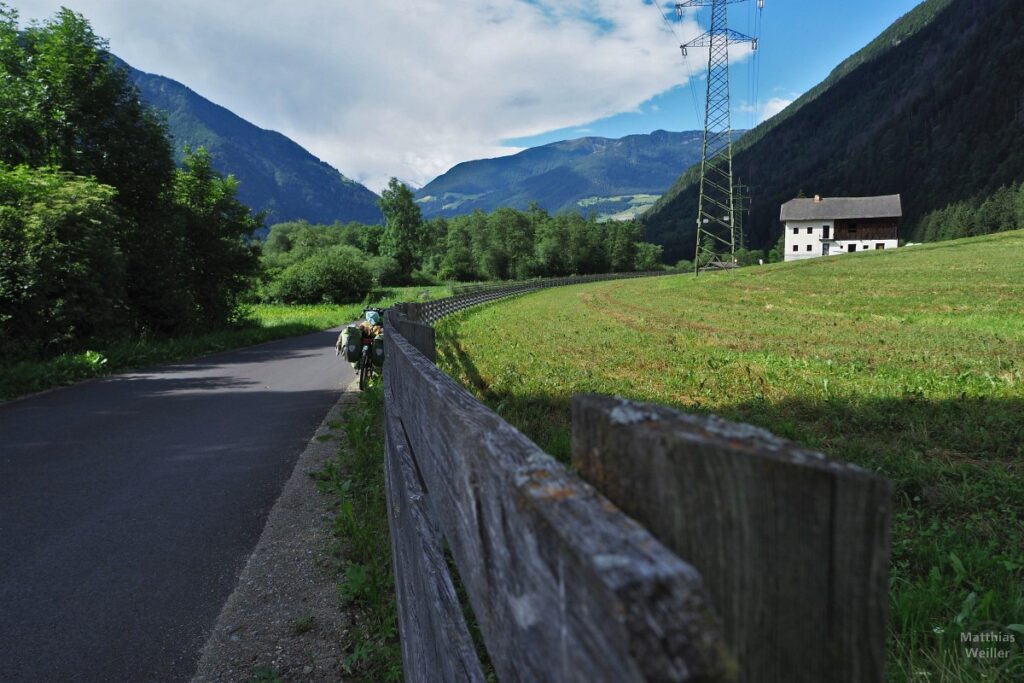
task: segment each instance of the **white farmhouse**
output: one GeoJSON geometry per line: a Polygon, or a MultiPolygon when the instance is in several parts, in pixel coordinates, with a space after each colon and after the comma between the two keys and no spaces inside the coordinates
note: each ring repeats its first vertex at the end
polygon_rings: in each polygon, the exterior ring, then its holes
{"type": "Polygon", "coordinates": [[[782,205],[780,218],[785,225],[785,261],[869,250],[895,249],[898,245],[898,224],[902,214],[900,194],[887,196],[867,197],[800,198],[791,200],[782,205]]]}

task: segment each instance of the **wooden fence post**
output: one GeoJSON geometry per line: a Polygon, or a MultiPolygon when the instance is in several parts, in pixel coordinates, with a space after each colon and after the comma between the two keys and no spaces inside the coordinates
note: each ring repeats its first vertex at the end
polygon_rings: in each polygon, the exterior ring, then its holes
{"type": "Polygon", "coordinates": [[[436,346],[435,331],[433,327],[425,323],[409,319],[401,310],[391,310],[386,313],[386,321],[391,328],[401,334],[404,338],[433,363],[436,363],[436,346]]]}
{"type": "Polygon", "coordinates": [[[598,494],[425,359],[399,334],[386,335],[385,385],[396,390],[386,397],[388,411],[396,411],[425,491],[435,509],[500,681],[581,681],[719,683],[734,680],[734,666],[698,573],[598,494]]]}
{"type": "Polygon", "coordinates": [[[858,467],[837,462],[754,427],[615,398],[587,395],[573,398],[573,462],[583,476],[703,575],[714,606],[723,619],[726,641],[738,659],[742,682],[755,683],[879,683],[885,679],[891,487],[887,481],[858,467]]]}

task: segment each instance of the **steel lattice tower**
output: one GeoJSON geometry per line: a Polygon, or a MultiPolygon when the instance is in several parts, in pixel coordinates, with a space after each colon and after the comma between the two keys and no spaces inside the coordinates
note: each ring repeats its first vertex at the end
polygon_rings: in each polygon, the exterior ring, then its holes
{"type": "MultiPolygon", "coordinates": [[[[713,267],[715,263],[734,263],[737,245],[736,232],[736,195],[733,181],[731,113],[729,71],[729,45],[751,43],[753,49],[757,50],[757,40],[728,28],[728,5],[749,0],[690,0],[675,4],[679,16],[688,8],[711,7],[710,30],[680,47],[685,57],[689,48],[709,48],[706,95],[705,122],[694,266],[697,273],[704,267],[713,267]]],[[[757,0],[759,10],[763,8],[764,0],[757,0]]]]}

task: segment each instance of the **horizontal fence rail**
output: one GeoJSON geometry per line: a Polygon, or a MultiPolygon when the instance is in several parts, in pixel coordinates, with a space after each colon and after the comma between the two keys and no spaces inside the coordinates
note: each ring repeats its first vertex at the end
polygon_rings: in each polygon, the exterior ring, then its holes
{"type": "Polygon", "coordinates": [[[421,303],[401,304],[401,309],[410,319],[425,323],[431,324],[446,316],[470,307],[511,296],[548,288],[605,281],[669,275],[676,273],[661,270],[630,273],[602,274],[531,280],[509,283],[486,283],[466,285],[460,285],[453,287],[454,296],[421,303]]]}
{"type": "Polygon", "coordinates": [[[757,428],[608,397],[584,396],[573,398],[573,463],[584,479],[567,470],[437,367],[433,321],[470,306],[548,287],[612,279],[610,275],[519,283],[461,293],[442,301],[398,305],[385,315],[386,482],[405,681],[483,681],[486,669],[474,647],[456,588],[461,584],[495,672],[501,681],[679,681],[764,683],[879,682],[884,680],[890,508],[890,484],[871,473],[830,460],[757,428]]]}

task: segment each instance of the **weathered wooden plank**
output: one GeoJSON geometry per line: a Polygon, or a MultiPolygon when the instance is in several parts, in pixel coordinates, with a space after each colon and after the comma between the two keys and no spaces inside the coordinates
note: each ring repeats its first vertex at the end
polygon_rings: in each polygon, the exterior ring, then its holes
{"type": "Polygon", "coordinates": [[[759,429],[706,416],[685,415],[671,409],[599,396],[576,396],[573,401],[573,463],[583,476],[700,572],[725,625],[726,639],[740,664],[741,680],[753,683],[871,683],[885,678],[891,488],[888,482],[860,468],[836,462],[759,429]]]}
{"type": "Polygon", "coordinates": [[[388,359],[385,376],[401,387],[393,395],[408,441],[414,445],[416,463],[441,523],[498,676],[502,681],[730,681],[734,670],[697,572],[661,545],[648,532],[547,455],[434,366],[398,334],[385,335],[388,359]]]}
{"type": "MultiPolygon", "coordinates": [[[[433,363],[436,363],[436,353],[435,330],[428,324],[411,319],[400,311],[395,310],[386,313],[391,326],[419,351],[433,363]]],[[[412,312],[416,315],[420,314],[418,308],[413,308],[412,312]]],[[[413,306],[418,307],[418,304],[407,305],[407,307],[413,306]]]]}
{"type": "Polygon", "coordinates": [[[386,414],[385,461],[385,480],[401,644],[403,653],[404,680],[408,683],[441,681],[482,683],[484,675],[470,636],[439,541],[439,535],[431,522],[426,494],[422,487],[400,419],[393,409],[386,414]]]}

